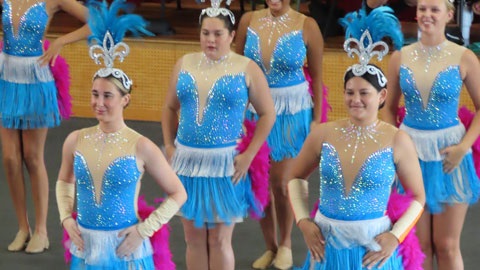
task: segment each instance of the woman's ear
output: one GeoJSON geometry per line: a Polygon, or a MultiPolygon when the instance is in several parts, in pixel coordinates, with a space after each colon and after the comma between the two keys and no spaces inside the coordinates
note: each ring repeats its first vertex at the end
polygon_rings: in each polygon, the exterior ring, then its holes
{"type": "Polygon", "coordinates": [[[384,88],[379,92],[380,98],[380,104],[383,104],[385,102],[387,95],[387,90],[388,89],[384,88]]]}
{"type": "Polygon", "coordinates": [[[126,108],[129,104],[131,100],[131,96],[130,94],[126,94],[122,97],[123,103],[123,108],[126,108]]]}

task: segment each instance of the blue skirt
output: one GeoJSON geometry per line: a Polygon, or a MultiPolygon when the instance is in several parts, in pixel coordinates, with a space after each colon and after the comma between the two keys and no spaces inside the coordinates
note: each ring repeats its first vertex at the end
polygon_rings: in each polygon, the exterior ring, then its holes
{"type": "Polygon", "coordinates": [[[23,130],[27,129],[48,128],[60,125],[60,115],[57,100],[57,89],[51,72],[49,66],[39,66],[38,61],[38,57],[25,57],[13,56],[2,53],[0,55],[0,103],[1,123],[3,127],[11,129],[19,129],[23,130]]]}
{"type": "MultiPolygon", "coordinates": [[[[363,256],[368,252],[364,247],[356,247],[348,249],[337,249],[327,244],[325,247],[325,260],[322,262],[318,262],[313,260],[309,252],[307,253],[307,257],[304,264],[301,268],[297,268],[295,269],[310,270],[369,270],[362,265],[363,256]]],[[[370,269],[376,270],[403,270],[404,268],[402,264],[402,257],[398,255],[398,248],[382,267],[378,269],[378,265],[370,269]]]]}
{"type": "MultiPolygon", "coordinates": [[[[270,155],[273,161],[278,162],[286,159],[295,158],[300,151],[306,138],[310,131],[310,127],[313,117],[313,103],[312,98],[308,90],[308,84],[306,81],[296,85],[283,87],[271,87],[270,90],[274,104],[276,115],[276,120],[267,139],[267,143],[271,150],[270,155]]],[[[246,118],[252,120],[259,119],[253,107],[250,104],[246,113],[246,118]]]]}
{"type": "MultiPolygon", "coordinates": [[[[292,115],[277,115],[276,120],[266,140],[268,145],[271,150],[270,156],[276,163],[286,159],[295,158],[300,151],[310,131],[310,125],[312,121],[312,115],[313,111],[311,109],[307,109],[292,115]]],[[[258,116],[247,110],[246,117],[248,119],[253,119],[257,120],[258,116]]]]}
{"type": "Polygon", "coordinates": [[[244,217],[247,217],[250,211],[255,212],[258,216],[262,216],[262,212],[254,196],[251,186],[251,181],[249,176],[241,180],[234,185],[231,177],[189,177],[178,175],[184,186],[188,196],[187,200],[180,210],[181,214],[184,218],[194,222],[195,227],[201,228],[205,226],[210,227],[217,223],[222,223],[229,224],[242,221],[244,217]]]}
{"type": "Polygon", "coordinates": [[[236,149],[236,144],[225,146],[207,148],[187,146],[176,140],[176,151],[172,159],[172,167],[177,174],[185,188],[188,196],[187,200],[180,210],[180,215],[189,220],[194,221],[194,225],[199,228],[214,226],[215,223],[224,223],[229,224],[242,221],[243,218],[247,216],[249,212],[253,212],[258,216],[262,216],[262,208],[254,195],[252,188],[251,180],[248,175],[243,179],[234,184],[232,182],[232,177],[234,173],[234,158],[238,153],[236,149]]]}
{"type": "Polygon", "coordinates": [[[443,210],[443,205],[446,204],[462,203],[471,204],[476,203],[479,197],[480,183],[475,171],[472,154],[468,153],[464,157],[459,166],[450,173],[443,173],[443,166],[441,161],[432,161],[428,162],[420,160],[420,164],[424,181],[424,185],[426,194],[426,204],[429,210],[432,214],[441,213],[443,210]]]}
{"type": "Polygon", "coordinates": [[[479,198],[480,184],[474,165],[471,150],[466,154],[458,166],[450,173],[444,173],[442,164],[444,156],[439,152],[449,146],[458,144],[462,139],[466,132],[465,127],[461,124],[446,128],[437,130],[420,130],[412,128],[403,124],[399,127],[408,133],[415,144],[418,155],[421,168],[426,195],[426,205],[430,213],[436,214],[442,212],[445,204],[451,204],[460,203],[471,204],[476,202],[479,198]]]}

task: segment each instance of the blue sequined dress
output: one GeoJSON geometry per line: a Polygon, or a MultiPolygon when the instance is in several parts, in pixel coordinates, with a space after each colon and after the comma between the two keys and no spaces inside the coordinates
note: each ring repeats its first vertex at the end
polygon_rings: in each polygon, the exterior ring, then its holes
{"type": "MultiPolygon", "coordinates": [[[[268,9],[252,12],[251,22],[247,30],[244,55],[252,59],[261,67],[267,78],[274,103],[276,112],[276,121],[266,141],[271,149],[271,156],[274,161],[279,161],[297,156],[310,130],[313,111],[313,103],[303,71],[307,49],[303,39],[303,26],[306,16],[292,10],[279,17],[272,17],[268,9]]],[[[250,106],[247,115],[248,119],[256,116],[254,109],[250,106]]]]}
{"type": "Polygon", "coordinates": [[[49,66],[39,66],[38,59],[43,53],[42,42],[49,18],[44,1],[38,1],[26,10],[25,14],[19,18],[12,9],[11,0],[4,0],[2,14],[3,34],[4,40],[3,51],[0,55],[0,102],[1,124],[4,128],[17,129],[32,129],[59,126],[60,118],[57,100],[57,90],[49,66]],[[15,21],[19,22],[17,27],[15,21]]]}
{"type": "Polygon", "coordinates": [[[144,240],[140,246],[130,257],[120,258],[116,255],[116,250],[123,241],[123,237],[117,237],[120,231],[138,223],[140,219],[137,214],[137,201],[141,178],[143,174],[143,169],[138,168],[136,154],[136,145],[141,135],[126,126],[115,133],[105,133],[97,126],[89,128],[83,129],[79,131],[74,159],[74,173],[76,181],[76,202],[78,215],[77,220],[84,243],[84,251],[79,251],[73,242],[70,248],[72,255],[71,269],[89,269],[93,270],[108,269],[131,270],[135,269],[142,270],[153,270],[154,266],[152,254],[152,247],[148,238],[144,240]]]}
{"type": "MultiPolygon", "coordinates": [[[[381,248],[374,238],[380,234],[389,231],[392,223],[386,213],[387,204],[396,172],[392,148],[389,142],[380,147],[374,146],[378,150],[360,155],[361,145],[353,159],[347,147],[347,141],[342,141],[344,133],[337,133],[322,144],[319,163],[320,191],[319,207],[314,218],[315,223],[319,226],[326,242],[324,261],[320,263],[313,260],[309,253],[302,270],[363,270],[368,268],[362,266],[363,257],[370,250],[379,251],[381,248]],[[351,181],[351,188],[347,186],[351,181]]],[[[394,270],[403,269],[402,258],[398,253],[398,248],[387,261],[382,268],[375,267],[371,269],[394,270]]],[[[369,142],[374,145],[378,142],[369,142]]]]}
{"type": "Polygon", "coordinates": [[[238,141],[243,133],[242,126],[244,119],[244,114],[249,97],[245,70],[250,59],[230,52],[226,57],[218,61],[211,61],[201,53],[187,54],[182,59],[182,67],[179,73],[176,88],[177,95],[180,105],[180,119],[175,143],[176,150],[172,160],[172,166],[185,187],[188,197],[186,202],[181,209],[181,214],[184,218],[194,221],[195,227],[212,226],[216,223],[225,223],[240,222],[250,209],[260,215],[259,204],[255,199],[251,187],[251,181],[249,176],[235,184],[231,183],[234,170],[234,158],[238,153],[236,149],[238,141]]]}
{"type": "Polygon", "coordinates": [[[460,61],[465,48],[447,41],[437,47],[428,49],[431,56],[427,57],[425,53],[426,49],[418,42],[402,49],[402,64],[400,68],[400,86],[405,99],[406,114],[401,127],[411,136],[416,146],[422,170],[426,194],[428,210],[432,213],[438,213],[443,211],[443,203],[473,203],[477,201],[480,189],[479,180],[475,172],[471,151],[466,154],[458,167],[452,173],[444,173],[442,163],[444,156],[440,154],[440,150],[460,142],[466,131],[458,116],[459,98],[463,83],[460,72],[460,61]]]}

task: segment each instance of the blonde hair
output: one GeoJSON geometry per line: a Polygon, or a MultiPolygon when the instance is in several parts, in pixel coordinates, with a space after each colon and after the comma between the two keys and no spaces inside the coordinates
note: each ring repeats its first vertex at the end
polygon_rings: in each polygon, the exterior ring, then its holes
{"type": "Polygon", "coordinates": [[[131,88],[129,92],[126,88],[125,88],[120,80],[112,75],[110,75],[106,77],[95,76],[94,80],[100,78],[105,79],[114,84],[121,94],[123,96],[127,95],[125,94],[130,94],[132,89],[131,88]]]}
{"type": "Polygon", "coordinates": [[[454,0],[444,0],[445,3],[448,11],[451,11],[455,12],[455,8],[456,9],[454,4],[454,0]]]}

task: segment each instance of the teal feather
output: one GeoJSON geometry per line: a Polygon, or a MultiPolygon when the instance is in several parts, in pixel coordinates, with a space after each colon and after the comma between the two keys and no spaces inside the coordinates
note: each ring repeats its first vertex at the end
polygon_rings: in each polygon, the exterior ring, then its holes
{"type": "MultiPolygon", "coordinates": [[[[403,45],[404,41],[403,34],[401,30],[401,26],[399,21],[394,14],[392,8],[385,6],[384,6],[373,9],[367,16],[365,8],[363,8],[357,11],[349,13],[343,18],[339,19],[339,23],[345,28],[345,39],[354,38],[359,40],[364,32],[368,30],[374,42],[380,41],[386,37],[390,38],[395,48],[400,49],[403,45]]],[[[366,46],[369,44],[363,44],[366,46]]]]}

